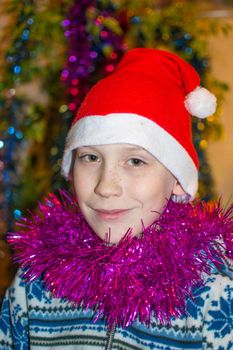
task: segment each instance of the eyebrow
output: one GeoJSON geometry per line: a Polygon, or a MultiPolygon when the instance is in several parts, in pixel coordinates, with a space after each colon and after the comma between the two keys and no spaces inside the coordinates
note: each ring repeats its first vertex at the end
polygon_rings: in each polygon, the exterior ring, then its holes
{"type": "MultiPolygon", "coordinates": [[[[124,146],[124,149],[129,150],[141,150],[146,151],[145,149],[139,146],[127,145],[129,146],[124,146]]],[[[86,145],[78,147],[77,149],[82,148],[97,148],[103,146],[108,146],[108,144],[104,144],[102,145],[86,145]]],[[[119,145],[121,144],[116,143],[115,145],[119,145]]],[[[114,144],[115,143],[111,144],[109,145],[114,145],[114,144]]]]}
{"type": "MultiPolygon", "coordinates": [[[[126,145],[122,147],[122,152],[127,152],[131,151],[135,152],[133,151],[140,152],[149,153],[148,151],[141,147],[132,145],[131,147],[131,145],[127,145],[126,147],[126,145]]],[[[87,145],[89,146],[82,146],[76,149],[76,151],[81,148],[98,149],[98,147],[101,147],[102,145],[89,145],[91,146],[87,145]]],[[[116,145],[120,145],[118,144],[116,143],[116,145]]],[[[104,145],[103,146],[107,146],[108,145],[104,145]]]]}
{"type": "Polygon", "coordinates": [[[125,145],[124,150],[129,151],[127,150],[132,151],[140,151],[147,152],[144,148],[135,146],[126,146],[125,145]]]}

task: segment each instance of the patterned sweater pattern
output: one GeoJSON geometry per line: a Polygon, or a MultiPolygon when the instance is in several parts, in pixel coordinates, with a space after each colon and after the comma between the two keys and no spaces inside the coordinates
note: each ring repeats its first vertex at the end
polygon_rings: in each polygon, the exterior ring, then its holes
{"type": "MultiPolygon", "coordinates": [[[[63,299],[54,298],[51,293],[46,291],[42,281],[38,280],[31,283],[23,281],[18,273],[12,285],[7,291],[2,307],[2,311],[0,323],[0,350],[40,350],[44,349],[51,350],[59,349],[76,350],[86,350],[91,349],[104,350],[109,336],[104,319],[94,323],[92,310],[84,310],[80,307],[74,306],[69,302],[63,299]]],[[[201,350],[233,350],[233,271],[231,266],[226,265],[220,270],[214,269],[211,275],[206,277],[206,284],[194,290],[192,299],[187,299],[187,315],[177,319],[173,319],[170,325],[161,325],[154,319],[149,328],[138,321],[125,329],[116,327],[113,335],[112,350],[145,350],[149,349],[170,350],[194,349],[201,350]]]]}

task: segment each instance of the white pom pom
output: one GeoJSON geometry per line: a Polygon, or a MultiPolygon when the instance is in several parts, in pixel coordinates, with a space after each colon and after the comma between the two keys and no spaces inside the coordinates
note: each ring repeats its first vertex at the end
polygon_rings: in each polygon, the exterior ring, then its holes
{"type": "Polygon", "coordinates": [[[185,106],[189,113],[193,116],[203,119],[215,113],[216,109],[216,98],[211,92],[206,89],[202,87],[198,87],[192,91],[186,96],[185,101],[185,106]]]}

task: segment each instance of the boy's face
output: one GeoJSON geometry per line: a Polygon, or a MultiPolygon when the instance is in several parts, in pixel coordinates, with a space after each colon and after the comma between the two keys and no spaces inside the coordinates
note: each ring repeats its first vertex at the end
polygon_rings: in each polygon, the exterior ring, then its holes
{"type": "Polygon", "coordinates": [[[172,193],[181,194],[182,191],[174,176],[158,161],[149,153],[140,147],[126,144],[115,144],[111,145],[81,147],[76,150],[73,173],[73,180],[74,190],[78,200],[79,206],[87,222],[100,238],[105,239],[110,229],[110,242],[115,243],[119,242],[129,228],[132,228],[132,236],[139,235],[143,230],[142,222],[145,227],[150,225],[158,218],[172,193]]]}

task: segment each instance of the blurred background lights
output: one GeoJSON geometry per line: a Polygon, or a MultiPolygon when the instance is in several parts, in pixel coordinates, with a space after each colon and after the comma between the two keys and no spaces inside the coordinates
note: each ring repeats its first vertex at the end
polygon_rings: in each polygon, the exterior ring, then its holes
{"type": "Polygon", "coordinates": [[[12,126],[11,125],[8,129],[8,133],[9,135],[13,135],[15,131],[15,128],[12,126]]]}
{"type": "Polygon", "coordinates": [[[21,220],[20,219],[22,215],[22,213],[19,209],[15,209],[13,213],[14,214],[14,218],[17,220],[21,220]]]}
{"type": "Polygon", "coordinates": [[[15,74],[19,74],[21,71],[22,70],[20,66],[16,65],[14,68],[14,72],[15,74]]]}

